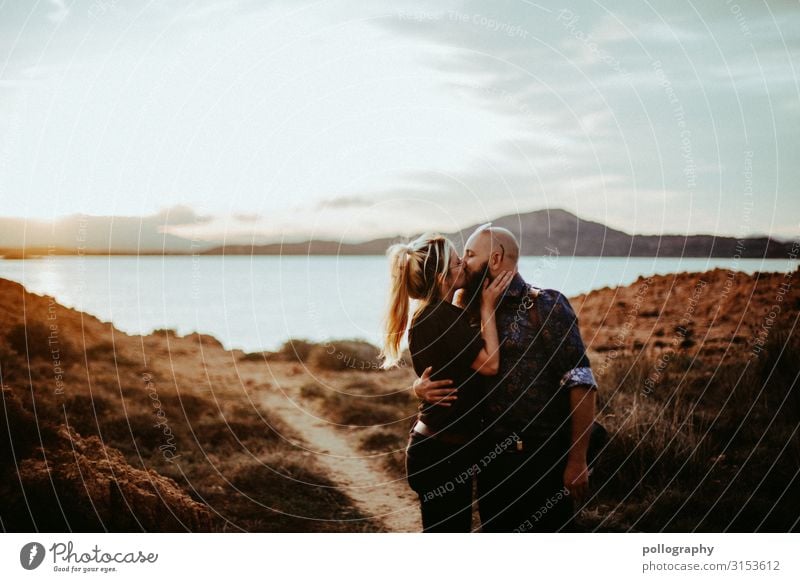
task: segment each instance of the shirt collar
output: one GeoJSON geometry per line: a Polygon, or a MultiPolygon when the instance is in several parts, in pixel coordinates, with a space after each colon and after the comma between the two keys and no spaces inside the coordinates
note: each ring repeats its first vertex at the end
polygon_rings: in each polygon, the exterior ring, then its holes
{"type": "Polygon", "coordinates": [[[502,297],[510,297],[519,298],[528,292],[529,286],[518,272],[513,277],[510,283],[502,297]]]}

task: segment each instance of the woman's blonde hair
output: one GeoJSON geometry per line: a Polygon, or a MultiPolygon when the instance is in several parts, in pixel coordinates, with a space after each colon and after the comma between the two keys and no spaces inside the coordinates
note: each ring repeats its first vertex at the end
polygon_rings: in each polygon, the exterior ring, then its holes
{"type": "Polygon", "coordinates": [[[443,287],[448,275],[451,252],[456,251],[454,244],[443,235],[426,233],[409,243],[391,244],[386,253],[389,259],[391,277],[388,304],[384,321],[384,344],[380,356],[383,360],[382,367],[387,369],[397,365],[400,359],[400,345],[408,324],[411,300],[417,300],[418,304],[415,313],[420,311],[433,302],[443,298],[443,287]]]}

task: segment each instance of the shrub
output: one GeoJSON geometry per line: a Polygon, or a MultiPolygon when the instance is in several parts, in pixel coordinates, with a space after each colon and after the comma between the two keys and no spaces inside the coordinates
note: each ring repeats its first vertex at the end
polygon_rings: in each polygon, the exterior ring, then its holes
{"type": "Polygon", "coordinates": [[[279,437],[272,425],[256,417],[250,421],[227,419],[227,423],[222,419],[214,421],[205,421],[193,427],[198,441],[204,449],[215,450],[222,448],[229,450],[239,450],[245,447],[253,448],[268,442],[275,442],[279,437]]]}
{"type": "Polygon", "coordinates": [[[365,371],[379,369],[380,365],[378,349],[368,342],[360,340],[342,340],[323,345],[315,345],[308,356],[308,363],[320,369],[340,371],[349,369],[365,371]]]}
{"type": "Polygon", "coordinates": [[[407,433],[385,428],[379,428],[370,434],[364,437],[361,443],[361,447],[366,451],[385,452],[391,452],[404,449],[407,443],[408,438],[407,433]]]}
{"type": "Polygon", "coordinates": [[[7,344],[21,356],[26,356],[32,360],[37,358],[46,359],[59,359],[63,362],[74,357],[76,353],[71,343],[59,334],[54,336],[52,345],[50,336],[51,332],[49,325],[36,321],[26,324],[18,324],[13,326],[6,335],[7,344]]]}
{"type": "MultiPolygon", "coordinates": [[[[158,400],[169,418],[174,418],[175,420],[187,418],[190,421],[195,421],[200,419],[205,416],[213,416],[217,415],[219,411],[217,406],[212,398],[205,398],[188,392],[180,394],[158,394],[158,400]]],[[[153,406],[152,401],[149,396],[146,402],[148,406],[153,406]]]]}
{"type": "Polygon", "coordinates": [[[107,362],[111,363],[116,362],[117,365],[125,366],[135,364],[130,359],[122,355],[121,352],[116,350],[114,344],[109,341],[102,341],[90,347],[85,350],[86,357],[89,362],[107,362]]]}
{"type": "Polygon", "coordinates": [[[138,454],[149,454],[157,450],[161,445],[181,448],[181,440],[174,430],[174,425],[169,421],[160,425],[157,415],[147,413],[137,413],[115,418],[106,417],[102,423],[102,437],[106,442],[106,444],[119,449],[124,453],[134,456],[138,454]]]}
{"type": "MultiPolygon", "coordinates": [[[[34,449],[41,444],[40,437],[46,442],[53,437],[54,432],[49,424],[37,420],[31,412],[27,410],[22,401],[17,394],[6,388],[2,390],[2,400],[0,414],[0,454],[0,477],[2,477],[3,472],[9,470],[13,471],[20,460],[31,455],[34,449]]],[[[0,479],[0,484],[4,481],[0,479]]]]}
{"type": "Polygon", "coordinates": [[[386,404],[382,404],[380,398],[348,395],[334,392],[325,402],[325,409],[332,421],[342,425],[363,426],[372,426],[392,423],[404,417],[403,411],[399,411],[397,407],[386,404]]]}
{"type": "Polygon", "coordinates": [[[112,410],[111,403],[105,398],[98,396],[92,397],[88,395],[78,394],[67,399],[64,403],[66,418],[69,425],[78,433],[83,436],[94,435],[98,435],[98,424],[102,427],[106,417],[112,410]]]}
{"type": "Polygon", "coordinates": [[[259,462],[250,462],[242,465],[233,470],[230,481],[239,491],[226,491],[221,495],[234,500],[227,505],[243,516],[236,522],[249,531],[297,532],[302,531],[356,531],[375,530],[370,520],[356,511],[348,497],[304,459],[299,462],[275,453],[259,462]]]}
{"type": "Polygon", "coordinates": [[[270,352],[248,352],[239,357],[239,361],[248,362],[252,361],[254,362],[258,362],[270,359],[271,356],[275,356],[270,352]]]}
{"type": "Polygon", "coordinates": [[[302,386],[300,390],[301,396],[305,398],[322,398],[326,396],[327,392],[325,388],[316,383],[310,383],[302,386]]]}
{"type": "Polygon", "coordinates": [[[2,378],[3,382],[8,382],[14,378],[16,371],[20,369],[18,354],[4,343],[0,341],[0,378],[2,378]]]}
{"type": "Polygon", "coordinates": [[[176,329],[170,328],[160,328],[152,330],[151,335],[162,335],[165,337],[173,337],[178,338],[178,333],[176,329]]]}
{"type": "Polygon", "coordinates": [[[312,350],[315,348],[316,344],[307,340],[303,339],[292,338],[283,343],[278,352],[276,352],[277,359],[284,361],[291,361],[302,362],[307,360],[312,350]]]}

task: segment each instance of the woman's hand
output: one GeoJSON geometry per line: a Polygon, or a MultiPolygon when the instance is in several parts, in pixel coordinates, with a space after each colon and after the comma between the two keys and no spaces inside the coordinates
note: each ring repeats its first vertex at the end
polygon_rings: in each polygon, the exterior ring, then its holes
{"type": "Polygon", "coordinates": [[[484,280],[481,298],[481,309],[488,309],[493,311],[496,306],[497,302],[509,285],[516,271],[502,271],[491,283],[486,279],[484,280]]]}

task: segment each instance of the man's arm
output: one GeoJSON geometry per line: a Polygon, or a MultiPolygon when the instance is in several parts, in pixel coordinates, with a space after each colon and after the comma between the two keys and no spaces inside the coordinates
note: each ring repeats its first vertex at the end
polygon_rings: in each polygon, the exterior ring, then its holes
{"type": "Polygon", "coordinates": [[[416,379],[412,387],[415,395],[421,401],[435,404],[446,407],[451,406],[451,402],[457,399],[457,388],[452,388],[453,380],[447,379],[436,381],[431,381],[430,378],[432,367],[428,366],[423,372],[422,376],[416,379]]]}
{"type": "Polygon", "coordinates": [[[577,502],[583,501],[588,491],[588,479],[587,454],[591,432],[591,427],[595,417],[596,390],[594,386],[588,385],[576,385],[570,389],[569,395],[571,415],[571,445],[564,474],[564,484],[577,502]]]}
{"type": "Polygon", "coordinates": [[[588,476],[587,455],[592,425],[595,415],[595,407],[597,384],[582,340],[577,316],[568,300],[563,294],[559,293],[550,320],[551,330],[559,343],[556,358],[563,374],[560,380],[560,389],[568,391],[571,441],[564,473],[564,485],[577,502],[582,501],[588,492],[588,476]]]}

